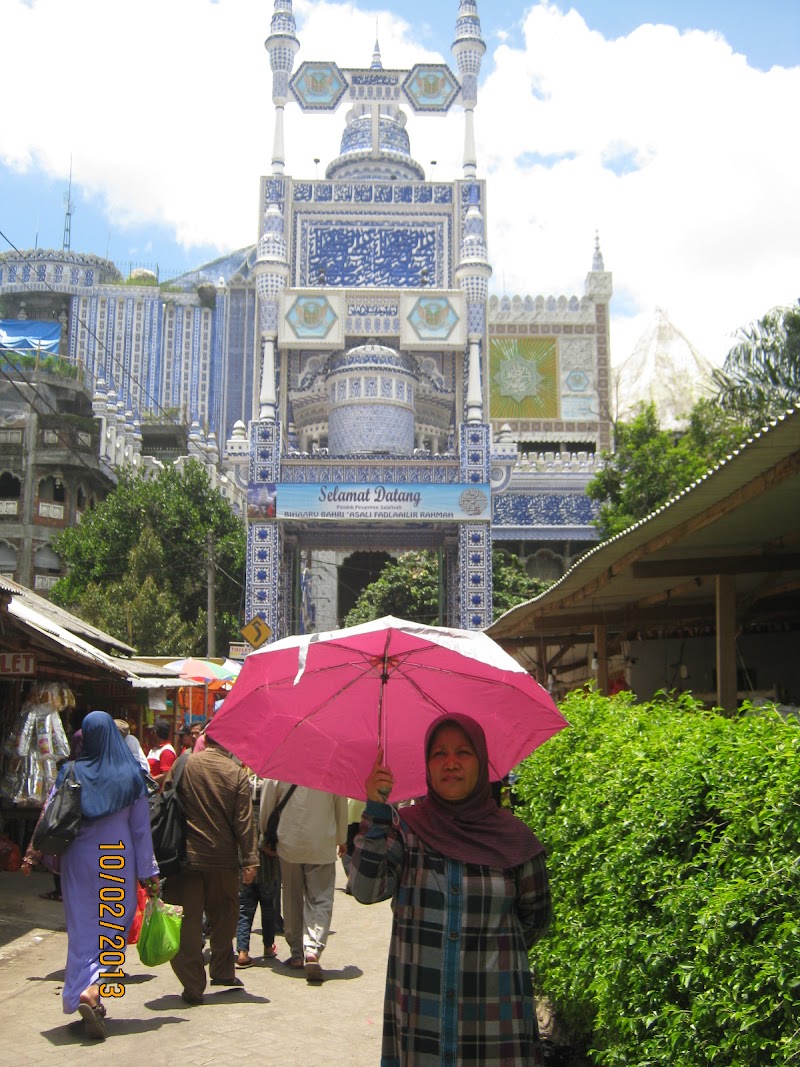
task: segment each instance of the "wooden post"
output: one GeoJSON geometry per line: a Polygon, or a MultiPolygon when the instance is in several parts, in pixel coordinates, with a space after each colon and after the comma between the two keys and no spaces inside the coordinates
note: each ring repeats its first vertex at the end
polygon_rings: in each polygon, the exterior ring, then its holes
{"type": "Polygon", "coordinates": [[[607,696],[609,691],[609,677],[607,653],[607,634],[606,627],[602,625],[598,625],[594,627],[595,643],[595,650],[598,662],[597,679],[598,690],[602,695],[607,696]]]}
{"type": "Polygon", "coordinates": [[[716,659],[717,681],[717,701],[720,708],[730,712],[735,712],[737,708],[736,635],[736,582],[735,575],[716,575],[716,659]]]}

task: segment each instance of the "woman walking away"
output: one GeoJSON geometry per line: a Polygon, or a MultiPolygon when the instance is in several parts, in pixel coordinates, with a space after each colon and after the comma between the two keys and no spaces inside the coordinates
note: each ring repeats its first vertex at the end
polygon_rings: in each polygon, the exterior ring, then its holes
{"type": "Polygon", "coordinates": [[[391,770],[381,765],[382,751],[366,781],[367,804],[351,860],[350,884],[355,898],[366,905],[392,897],[393,921],[386,982],[381,1067],[438,1067],[442,1063],[488,1067],[526,1067],[543,1064],[527,951],[543,935],[550,918],[550,893],[543,847],[526,825],[492,800],[485,735],[479,724],[467,715],[454,714],[438,718],[428,730],[425,746],[428,792],[423,802],[396,811],[385,801],[393,782],[391,770]]]}
{"type": "MultiPolygon", "coordinates": [[[[137,880],[146,881],[151,895],[159,893],[158,867],[153,852],[146,792],[145,777],[110,715],[96,710],[85,717],[82,725],[83,749],[81,758],[63,766],[54,785],[57,790],[71,766],[81,787],[82,824],[79,833],[61,857],[62,889],[68,937],[67,958],[62,996],[64,1013],[79,1012],[91,1037],[105,1040],[105,1010],[100,997],[122,997],[125,987],[120,983],[127,936],[135,913],[137,897],[137,880]]],[[[26,857],[25,873],[29,873],[35,857],[26,857]]]]}

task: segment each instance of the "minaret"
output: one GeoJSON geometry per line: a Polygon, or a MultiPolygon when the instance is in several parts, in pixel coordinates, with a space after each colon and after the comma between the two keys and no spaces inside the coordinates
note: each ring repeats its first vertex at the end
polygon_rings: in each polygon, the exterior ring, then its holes
{"type": "Polygon", "coordinates": [[[465,295],[468,309],[468,339],[469,347],[466,407],[466,422],[471,423],[481,423],[483,419],[481,371],[480,366],[481,344],[485,329],[485,312],[488,293],[488,282],[493,270],[489,264],[484,232],[484,222],[479,203],[479,185],[473,184],[469,187],[470,203],[465,219],[459,266],[456,271],[456,278],[465,295]]]}
{"type": "Polygon", "coordinates": [[[599,232],[596,232],[595,239],[595,247],[593,256],[592,269],[593,272],[600,271],[605,271],[604,262],[600,246],[599,232]]]}
{"type": "MultiPolygon", "coordinates": [[[[585,295],[594,306],[596,345],[596,382],[598,410],[602,415],[611,411],[610,322],[609,304],[613,294],[612,273],[606,270],[600,244],[599,234],[596,233],[591,271],[585,276],[585,295]]],[[[605,450],[611,448],[610,420],[602,416],[599,423],[598,449],[605,450]]]]}
{"type": "Polygon", "coordinates": [[[283,174],[285,166],[284,127],[284,112],[289,93],[289,80],[300,43],[295,36],[296,26],[292,8],[292,0],[274,0],[274,12],[271,22],[270,36],[265,40],[265,47],[269,54],[273,80],[272,96],[275,107],[275,126],[272,164],[273,174],[283,174]]]}
{"type": "Polygon", "coordinates": [[[461,86],[461,102],[465,111],[465,141],[463,167],[464,179],[476,178],[477,164],[474,127],[474,110],[477,104],[478,78],[480,72],[482,58],[487,48],[481,34],[481,29],[478,11],[477,0],[460,0],[459,13],[456,26],[456,38],[451,49],[457,63],[461,86]]]}
{"type": "Polygon", "coordinates": [[[591,271],[586,277],[585,288],[585,294],[596,303],[600,304],[609,302],[612,295],[612,274],[606,271],[600,244],[599,233],[596,232],[594,250],[591,271]]]}
{"type": "Polygon", "coordinates": [[[259,419],[273,423],[277,418],[277,399],[275,385],[275,347],[278,329],[278,306],[281,291],[285,288],[289,275],[286,242],[284,236],[284,222],[279,205],[273,201],[266,211],[262,235],[258,244],[258,255],[254,270],[258,298],[261,336],[263,344],[260,393],[259,400],[259,419]]]}

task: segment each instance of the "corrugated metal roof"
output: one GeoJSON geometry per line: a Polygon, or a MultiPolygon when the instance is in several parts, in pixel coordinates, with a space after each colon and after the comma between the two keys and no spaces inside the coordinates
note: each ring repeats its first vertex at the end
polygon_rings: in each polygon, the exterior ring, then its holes
{"type": "Polygon", "coordinates": [[[8,579],[0,578],[0,592],[8,595],[7,614],[25,629],[33,632],[77,659],[96,668],[100,668],[120,676],[135,688],[158,689],[173,689],[195,684],[180,678],[176,672],[143,660],[112,655],[85,639],[80,633],[96,634],[124,650],[133,650],[67,612],[8,579]]]}
{"type": "Polygon", "coordinates": [[[49,621],[72,634],[80,637],[94,645],[130,655],[135,655],[136,649],[88,623],[48,600],[39,596],[28,588],[6,578],[0,578],[0,591],[9,594],[19,603],[24,603],[41,618],[49,621]]]}
{"type": "Polygon", "coordinates": [[[586,634],[596,625],[611,625],[619,629],[646,629],[650,623],[693,620],[714,621],[714,566],[729,574],[738,560],[737,593],[748,604],[749,618],[776,616],[797,606],[800,581],[796,559],[800,545],[800,411],[790,411],[747,441],[705,475],[641,521],[587,552],[560,580],[537,598],[512,608],[486,629],[496,640],[534,641],[549,636],[586,634]],[[764,580],[764,571],[774,573],[785,566],[781,601],[764,580]]]}
{"type": "Polygon", "coordinates": [[[183,688],[189,686],[198,686],[202,687],[203,683],[177,678],[174,674],[170,680],[162,676],[141,676],[132,674],[129,679],[133,688],[160,689],[172,689],[183,688]]]}
{"type": "Polygon", "coordinates": [[[116,659],[85,641],[52,619],[38,612],[21,598],[13,596],[7,607],[8,614],[25,626],[54,641],[83,660],[117,674],[129,677],[129,671],[122,660],[116,659]]]}

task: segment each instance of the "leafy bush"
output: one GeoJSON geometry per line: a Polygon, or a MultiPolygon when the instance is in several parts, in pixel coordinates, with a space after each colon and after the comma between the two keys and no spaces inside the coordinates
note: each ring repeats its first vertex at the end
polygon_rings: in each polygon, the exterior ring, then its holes
{"type": "Polygon", "coordinates": [[[516,788],[523,805],[520,811],[548,848],[555,916],[551,934],[533,950],[537,989],[550,999],[575,1040],[589,1048],[591,1063],[619,1067],[783,1065],[800,1060],[800,731],[796,721],[785,722],[772,710],[730,719],[705,710],[688,695],[638,705],[630,692],[607,698],[583,690],[570,695],[561,706],[571,725],[525,761],[516,788]]]}
{"type": "Polygon", "coordinates": [[[0,369],[15,372],[26,370],[36,370],[69,379],[77,379],[79,375],[79,367],[66,358],[55,355],[40,354],[33,355],[14,350],[0,352],[0,369]]]}

